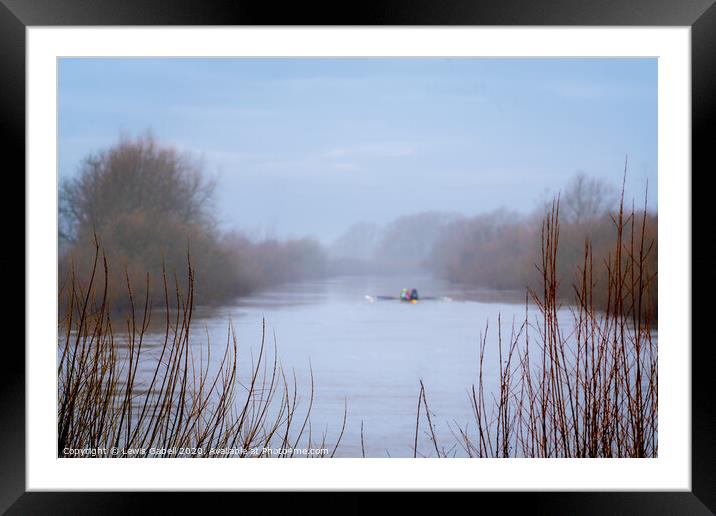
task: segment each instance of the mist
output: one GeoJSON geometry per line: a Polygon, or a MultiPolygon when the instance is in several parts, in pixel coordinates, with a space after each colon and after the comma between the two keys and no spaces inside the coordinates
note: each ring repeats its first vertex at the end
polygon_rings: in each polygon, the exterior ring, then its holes
{"type": "Polygon", "coordinates": [[[578,171],[621,186],[625,156],[629,157],[626,196],[641,198],[649,182],[649,206],[657,207],[656,60],[650,59],[213,59],[155,59],[149,60],[61,59],[59,66],[59,176],[74,176],[84,155],[111,146],[119,134],[138,135],[150,128],[163,143],[202,158],[206,172],[220,183],[216,196],[218,222],[224,230],[236,229],[258,238],[315,238],[328,247],[354,223],[385,225],[404,215],[428,212],[460,213],[468,217],[500,209],[529,214],[537,203],[554,194],[578,171]]]}

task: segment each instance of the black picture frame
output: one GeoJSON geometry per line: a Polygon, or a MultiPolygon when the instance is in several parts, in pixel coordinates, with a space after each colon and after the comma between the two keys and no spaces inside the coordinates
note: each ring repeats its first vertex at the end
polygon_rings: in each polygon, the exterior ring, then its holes
{"type": "MultiPolygon", "coordinates": [[[[25,29],[29,26],[134,25],[542,25],[690,26],[692,39],[692,219],[692,234],[712,236],[707,227],[700,233],[695,227],[706,218],[694,215],[693,207],[708,205],[707,188],[693,188],[693,180],[716,169],[710,128],[716,104],[716,7],[713,0],[552,0],[537,1],[505,0],[498,2],[405,0],[352,4],[309,5],[293,2],[279,8],[268,2],[229,0],[168,2],[160,0],[0,0],[0,125],[3,153],[15,167],[5,169],[8,175],[25,168],[25,29]]],[[[712,341],[691,339],[692,365],[692,490],[688,492],[612,492],[508,493],[512,510],[521,505],[531,513],[624,514],[708,514],[716,512],[716,405],[712,397],[716,383],[710,370],[712,341]]],[[[146,509],[148,494],[25,492],[25,353],[14,338],[7,340],[3,356],[6,367],[0,378],[0,445],[0,511],[9,514],[109,514],[146,509]]],[[[190,493],[174,493],[163,502],[163,513],[186,504],[190,493]]],[[[705,321],[707,303],[692,305],[692,320],[705,321]]],[[[706,280],[714,276],[703,259],[691,259],[706,280]]],[[[480,502],[488,502],[507,493],[479,493],[480,502]]],[[[361,512],[369,508],[361,503],[343,504],[361,512]]],[[[231,494],[213,494],[212,506],[231,494]]]]}

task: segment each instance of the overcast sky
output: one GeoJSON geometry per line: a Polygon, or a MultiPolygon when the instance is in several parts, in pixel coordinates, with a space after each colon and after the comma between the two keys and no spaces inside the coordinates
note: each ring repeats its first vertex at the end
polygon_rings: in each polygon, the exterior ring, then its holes
{"type": "Polygon", "coordinates": [[[79,59],[60,59],[59,72],[59,177],[75,174],[83,157],[115,144],[121,134],[135,136],[151,130],[157,139],[203,157],[207,172],[218,177],[217,201],[222,226],[281,237],[314,235],[329,243],[352,223],[360,221],[383,223],[403,214],[429,210],[457,211],[469,215],[503,207],[527,212],[548,192],[555,193],[578,171],[621,183],[625,156],[629,155],[628,192],[641,199],[648,179],[650,207],[657,208],[657,63],[655,59],[79,59]]]}

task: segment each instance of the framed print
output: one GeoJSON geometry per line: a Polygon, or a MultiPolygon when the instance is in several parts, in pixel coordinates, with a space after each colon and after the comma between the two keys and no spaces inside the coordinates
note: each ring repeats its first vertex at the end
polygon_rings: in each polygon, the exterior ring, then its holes
{"type": "Polygon", "coordinates": [[[26,172],[26,347],[3,380],[4,479],[0,502],[10,515],[101,505],[124,512],[144,503],[111,491],[312,491],[474,491],[486,497],[513,490],[534,511],[706,513],[715,510],[713,416],[707,345],[693,344],[692,251],[692,214],[693,171],[712,165],[707,129],[713,108],[716,9],[708,1],[645,7],[543,4],[540,10],[455,3],[449,10],[418,4],[409,9],[364,11],[351,21],[329,11],[267,13],[250,4],[185,4],[168,14],[155,5],[67,2],[50,7],[9,2],[2,6],[4,94],[8,149],[26,172]]]}

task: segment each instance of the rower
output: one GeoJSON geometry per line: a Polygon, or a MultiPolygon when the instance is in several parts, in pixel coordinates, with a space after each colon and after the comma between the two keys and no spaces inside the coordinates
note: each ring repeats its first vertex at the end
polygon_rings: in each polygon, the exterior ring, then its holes
{"type": "Polygon", "coordinates": [[[400,293],[400,301],[415,302],[419,299],[418,291],[415,288],[411,289],[403,288],[400,293]]]}

